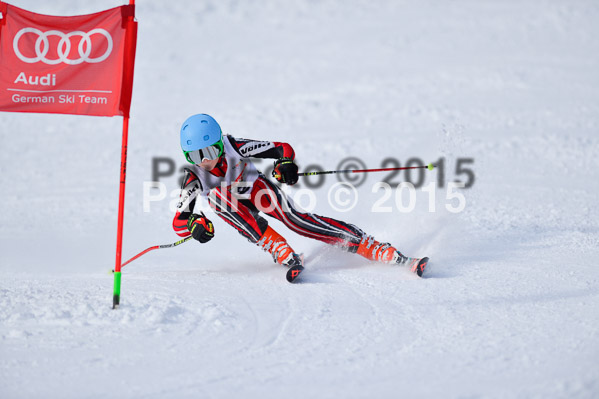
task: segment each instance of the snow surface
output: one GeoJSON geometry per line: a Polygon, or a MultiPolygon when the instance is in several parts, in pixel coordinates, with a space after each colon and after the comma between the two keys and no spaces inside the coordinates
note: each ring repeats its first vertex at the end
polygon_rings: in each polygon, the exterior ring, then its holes
{"type": "MultiPolygon", "coordinates": [[[[428,397],[459,398],[599,398],[599,217],[597,172],[599,165],[599,2],[593,1],[382,1],[154,1],[137,1],[139,36],[129,144],[124,247],[125,259],[152,245],[176,241],[171,225],[170,197],[143,212],[143,182],[151,180],[152,157],[170,157],[184,167],[177,136],[180,123],[191,113],[210,112],[227,132],[240,137],[286,141],[294,145],[300,165],[318,164],[332,170],[346,156],[359,156],[368,167],[380,167],[382,158],[446,160],[445,182],[456,180],[456,159],[474,158],[475,185],[460,191],[467,201],[463,213],[447,212],[446,188],[436,190],[435,212],[428,212],[428,194],[418,189],[416,210],[402,214],[389,198],[390,213],[374,213],[370,207],[384,195],[371,189],[384,175],[371,175],[359,189],[360,203],[350,212],[336,212],[326,201],[327,191],[337,180],[332,176],[316,191],[316,212],[352,222],[411,256],[431,256],[427,278],[419,279],[407,270],[372,263],[293,234],[276,222],[271,222],[308,261],[300,284],[285,283],[284,271],[215,216],[216,238],[204,246],[195,242],[147,254],[124,269],[121,308],[111,310],[119,166],[121,118],[0,113],[0,204],[0,398],[276,398],[367,398],[428,397]]],[[[118,1],[13,0],[11,4],[40,13],[69,15],[92,12],[122,4],[118,1]]],[[[176,175],[161,179],[169,192],[178,188],[176,175]]],[[[435,182],[439,171],[427,172],[427,182],[435,182]]]]}

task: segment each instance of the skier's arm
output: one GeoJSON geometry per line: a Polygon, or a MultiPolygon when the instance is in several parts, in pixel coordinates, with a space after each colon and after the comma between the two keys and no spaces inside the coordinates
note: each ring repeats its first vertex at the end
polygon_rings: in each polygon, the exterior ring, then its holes
{"type": "Polygon", "coordinates": [[[181,189],[181,192],[175,216],[173,220],[173,229],[175,230],[176,234],[182,237],[187,237],[191,234],[187,227],[188,220],[192,213],[198,196],[201,191],[201,185],[196,175],[187,168],[186,171],[181,189]]]}
{"type": "Polygon", "coordinates": [[[261,141],[239,138],[235,138],[231,136],[225,136],[230,142],[239,155],[246,158],[250,157],[259,158],[267,158],[274,159],[287,158],[292,160],[296,157],[293,149],[288,143],[280,142],[261,141]]]}
{"type": "Polygon", "coordinates": [[[196,175],[187,168],[186,173],[184,177],[180,197],[175,216],[173,220],[173,228],[178,235],[182,237],[188,237],[191,233],[192,237],[202,243],[210,241],[214,236],[214,227],[211,221],[201,211],[199,214],[193,213],[196,201],[201,191],[202,186],[196,175]]]}
{"type": "Polygon", "coordinates": [[[233,147],[243,157],[268,158],[277,159],[274,165],[274,169],[272,174],[279,182],[291,185],[295,184],[298,179],[298,167],[294,162],[295,154],[293,149],[289,144],[282,142],[278,142],[260,141],[245,139],[234,138],[230,136],[226,136],[230,141],[233,147]]]}

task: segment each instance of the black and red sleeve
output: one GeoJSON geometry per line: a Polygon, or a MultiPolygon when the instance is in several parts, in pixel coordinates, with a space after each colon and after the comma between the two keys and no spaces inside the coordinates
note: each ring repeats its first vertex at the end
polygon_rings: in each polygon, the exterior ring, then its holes
{"type": "Polygon", "coordinates": [[[196,202],[197,197],[201,191],[201,184],[197,176],[190,169],[185,169],[185,173],[181,189],[181,192],[175,216],[173,220],[173,228],[179,237],[188,237],[190,233],[187,228],[187,222],[189,217],[192,213],[196,202]]]}
{"type": "Polygon", "coordinates": [[[230,143],[240,156],[248,158],[250,157],[257,158],[269,158],[273,159],[286,158],[295,159],[295,154],[293,148],[288,143],[280,142],[260,141],[241,138],[235,138],[231,136],[226,136],[230,143]]]}

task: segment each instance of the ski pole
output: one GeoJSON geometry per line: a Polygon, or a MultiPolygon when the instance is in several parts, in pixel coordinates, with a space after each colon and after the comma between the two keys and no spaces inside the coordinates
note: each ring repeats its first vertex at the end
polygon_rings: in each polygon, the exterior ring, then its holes
{"type": "Polygon", "coordinates": [[[435,166],[431,163],[427,164],[429,165],[423,166],[406,167],[390,168],[368,169],[346,170],[322,171],[310,172],[306,172],[298,173],[298,176],[308,176],[328,174],[345,173],[365,173],[370,172],[391,171],[396,170],[419,169],[425,169],[432,170],[435,166]]]}
{"type": "MultiPolygon", "coordinates": [[[[158,249],[169,248],[177,246],[188,241],[193,238],[191,235],[190,236],[176,242],[169,244],[152,246],[141,252],[125,262],[121,265],[121,268],[140,257],[145,254],[153,250],[158,249]]],[[[114,273],[114,270],[111,271],[114,273]]]]}

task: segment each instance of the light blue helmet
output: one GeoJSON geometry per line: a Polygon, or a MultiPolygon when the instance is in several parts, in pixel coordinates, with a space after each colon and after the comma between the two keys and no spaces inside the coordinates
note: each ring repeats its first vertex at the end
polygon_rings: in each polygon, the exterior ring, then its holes
{"type": "Polygon", "coordinates": [[[197,114],[188,118],[183,124],[180,131],[180,139],[181,147],[184,153],[200,149],[222,142],[222,132],[220,127],[214,118],[206,114],[197,114]]]}

